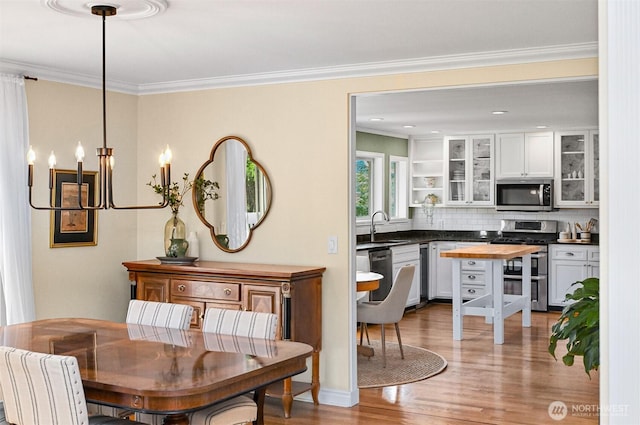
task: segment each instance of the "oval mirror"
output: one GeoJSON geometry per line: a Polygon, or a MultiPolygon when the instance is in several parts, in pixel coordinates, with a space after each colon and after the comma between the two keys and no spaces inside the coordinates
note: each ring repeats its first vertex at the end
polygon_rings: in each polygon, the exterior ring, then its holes
{"type": "Polygon", "coordinates": [[[269,179],[262,166],[252,157],[250,148],[244,140],[235,136],[228,136],[221,139],[213,146],[209,160],[202,165],[195,176],[192,197],[195,211],[202,222],[209,228],[214,243],[222,250],[228,252],[236,252],[245,248],[251,238],[252,231],[260,225],[268,213],[271,201],[271,187],[269,179]],[[211,189],[215,191],[213,197],[211,189]]]}

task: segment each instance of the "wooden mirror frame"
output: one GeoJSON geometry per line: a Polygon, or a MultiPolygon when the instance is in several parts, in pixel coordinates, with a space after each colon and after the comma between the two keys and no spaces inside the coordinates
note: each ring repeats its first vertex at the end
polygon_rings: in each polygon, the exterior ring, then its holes
{"type": "Polygon", "coordinates": [[[198,198],[199,194],[195,187],[192,191],[192,200],[196,214],[201,221],[209,228],[212,240],[217,247],[223,251],[231,253],[238,252],[245,248],[251,239],[253,231],[264,221],[271,207],[272,193],[270,180],[265,170],[261,164],[253,158],[251,150],[246,141],[237,136],[227,136],[218,140],[213,147],[209,158],[199,169],[195,176],[194,181],[200,179],[204,172],[210,164],[214,164],[214,159],[216,152],[220,147],[224,146],[225,142],[232,140],[241,143],[244,147],[247,153],[247,159],[254,163],[256,167],[260,172],[264,180],[265,190],[265,207],[264,212],[254,225],[248,229],[247,238],[241,246],[232,248],[224,245],[219,241],[216,232],[215,227],[212,223],[208,222],[204,214],[200,211],[198,198]]]}

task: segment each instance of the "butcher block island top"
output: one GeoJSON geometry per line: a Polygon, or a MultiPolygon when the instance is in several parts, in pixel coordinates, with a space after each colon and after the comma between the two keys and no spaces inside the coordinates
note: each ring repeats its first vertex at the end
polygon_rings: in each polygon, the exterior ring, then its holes
{"type": "Polygon", "coordinates": [[[486,245],[479,245],[454,249],[455,250],[444,251],[440,253],[440,257],[457,258],[491,259],[509,259],[540,251],[540,246],[530,245],[491,244],[486,245]]]}

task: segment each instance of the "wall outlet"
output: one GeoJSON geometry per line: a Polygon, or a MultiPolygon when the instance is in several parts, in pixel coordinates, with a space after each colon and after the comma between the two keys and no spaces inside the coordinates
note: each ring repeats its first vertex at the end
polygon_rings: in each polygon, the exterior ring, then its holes
{"type": "Polygon", "coordinates": [[[329,236],[328,241],[328,253],[331,254],[337,254],[338,252],[338,240],[337,236],[329,236]]]}

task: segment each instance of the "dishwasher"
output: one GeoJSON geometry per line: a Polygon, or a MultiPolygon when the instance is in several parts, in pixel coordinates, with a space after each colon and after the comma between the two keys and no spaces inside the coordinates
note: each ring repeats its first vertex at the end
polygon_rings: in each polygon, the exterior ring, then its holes
{"type": "Polygon", "coordinates": [[[375,301],[383,301],[389,293],[391,289],[393,281],[393,275],[392,254],[390,249],[384,249],[382,250],[369,251],[370,271],[381,274],[383,277],[379,282],[379,289],[370,292],[370,300],[375,301]]]}

